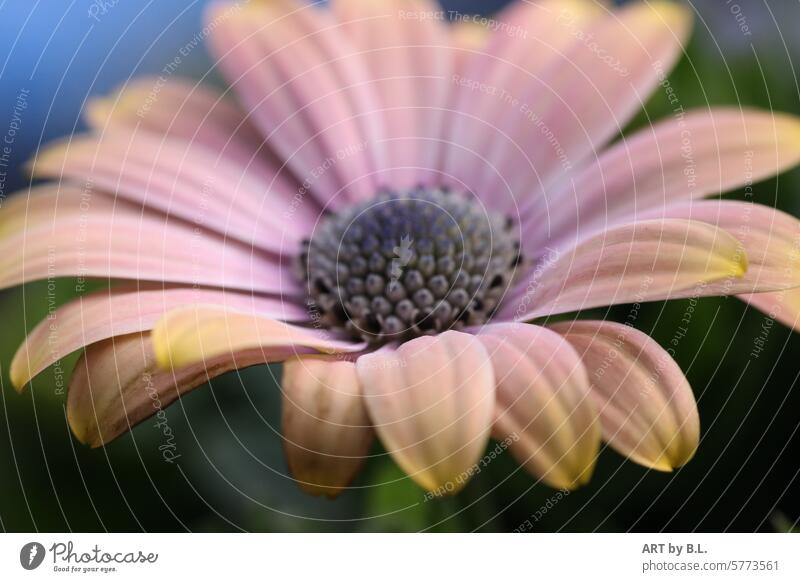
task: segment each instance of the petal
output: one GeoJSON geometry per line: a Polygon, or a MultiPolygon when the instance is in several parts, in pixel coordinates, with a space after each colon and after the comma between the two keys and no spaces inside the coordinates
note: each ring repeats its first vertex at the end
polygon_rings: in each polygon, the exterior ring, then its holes
{"type": "Polygon", "coordinates": [[[101,135],[110,129],[127,128],[129,132],[139,128],[163,137],[176,138],[202,146],[221,156],[227,157],[266,178],[280,180],[289,178],[285,173],[277,176],[276,168],[283,166],[271,152],[265,148],[264,139],[246,118],[244,111],[238,108],[229,98],[210,86],[192,80],[175,77],[166,80],[162,77],[146,77],[129,81],[110,96],[91,100],[86,109],[86,116],[90,126],[101,135]]]}
{"type": "Polygon", "coordinates": [[[83,296],[68,303],[51,312],[48,317],[33,329],[15,355],[10,367],[10,376],[15,389],[20,390],[36,375],[65,356],[83,347],[112,337],[151,330],[159,319],[168,311],[191,304],[214,304],[277,319],[293,321],[308,320],[308,313],[300,307],[284,300],[231,292],[196,288],[130,288],[107,289],[83,296]]]}
{"type": "Polygon", "coordinates": [[[204,228],[209,228],[230,238],[276,253],[294,254],[300,241],[309,233],[317,217],[317,212],[303,204],[292,205],[292,197],[297,193],[284,183],[266,180],[250,172],[244,164],[221,156],[198,143],[164,137],[144,131],[113,130],[109,129],[100,136],[91,135],[51,145],[38,156],[33,167],[34,177],[64,179],[86,184],[88,190],[101,189],[204,228]]]}
{"type": "Polygon", "coordinates": [[[197,305],[171,311],[159,321],[152,333],[152,340],[157,361],[162,369],[182,368],[225,355],[229,356],[245,350],[263,351],[266,363],[271,361],[281,361],[295,350],[295,355],[316,351],[329,354],[344,353],[355,353],[363,350],[364,346],[345,341],[331,339],[328,332],[302,328],[257,315],[209,306],[197,305]],[[277,360],[271,357],[273,349],[279,349],[281,357],[277,360]]]}
{"type": "Polygon", "coordinates": [[[743,278],[711,284],[704,293],[725,295],[785,289],[800,287],[800,221],[792,216],[763,205],[727,200],[715,200],[671,205],[666,208],[652,212],[652,216],[700,221],[721,228],[738,239],[749,261],[747,272],[743,278]]]}
{"type": "Polygon", "coordinates": [[[380,175],[381,181],[396,189],[409,189],[419,184],[438,183],[440,178],[438,173],[443,147],[441,140],[444,127],[444,111],[452,88],[451,77],[455,58],[443,12],[436,2],[428,0],[331,0],[331,7],[344,34],[351,39],[364,64],[370,86],[375,92],[384,118],[387,159],[380,175]]]}
{"type": "Polygon", "coordinates": [[[487,28],[470,20],[463,20],[449,25],[449,43],[454,49],[454,69],[459,72],[463,71],[472,54],[478,52],[485,44],[490,35],[487,28]]]}
{"type": "Polygon", "coordinates": [[[524,467],[553,488],[572,489],[588,482],[592,474],[600,445],[600,428],[592,402],[589,397],[589,384],[586,372],[577,353],[559,334],[542,327],[524,324],[501,324],[484,327],[477,336],[488,352],[497,378],[497,409],[493,435],[499,441],[510,442],[510,451],[524,467]]]}
{"type": "Polygon", "coordinates": [[[630,220],[652,210],[693,199],[728,191],[774,175],[800,162],[800,118],[768,112],[722,108],[687,113],[638,131],[610,148],[567,184],[548,195],[548,204],[526,220],[531,226],[548,220],[548,229],[533,229],[526,242],[531,249],[540,248],[548,238],[551,245],[560,244],[565,240],[584,238],[621,220],[630,220]]]}
{"type": "MultiPolygon", "coordinates": [[[[795,288],[768,293],[761,293],[745,295],[740,296],[740,298],[761,311],[771,319],[779,321],[788,327],[796,331],[800,331],[800,288],[795,288]]],[[[763,344],[759,345],[758,354],[763,348],[763,344]]],[[[764,326],[771,327],[771,324],[764,322],[764,326]]]]}
{"type": "MultiPolygon", "coordinates": [[[[566,33],[571,39],[567,47],[540,45],[536,51],[552,55],[543,71],[530,79],[524,93],[510,94],[516,101],[498,106],[510,112],[505,126],[509,128],[508,137],[489,142],[488,162],[498,170],[495,175],[487,174],[487,181],[477,187],[482,191],[497,185],[497,176],[508,179],[509,192],[547,192],[552,184],[564,179],[594,153],[600,151],[632,118],[643,107],[643,100],[657,87],[663,73],[669,71],[678,59],[691,29],[692,14],[688,7],[670,1],[633,2],[618,11],[588,22],[575,10],[561,10],[553,28],[566,33]],[[520,147],[535,168],[534,174],[515,171],[522,161],[515,151],[520,147]]],[[[531,207],[542,206],[543,196],[532,196],[527,198],[531,207]]]]}
{"type": "Polygon", "coordinates": [[[747,271],[747,258],[739,242],[725,231],[701,222],[669,219],[638,222],[609,230],[586,240],[564,255],[554,250],[549,257],[543,257],[530,274],[504,303],[500,314],[522,320],[615,304],[677,298],[695,295],[719,295],[719,289],[708,284],[719,281],[731,282],[744,276],[747,271]]]}
{"type": "Polygon", "coordinates": [[[364,404],[354,363],[314,357],[303,357],[284,362],[282,386],[283,391],[282,430],[289,468],[302,489],[311,495],[336,497],[351,483],[365,461],[374,438],[374,433],[364,404]]]}
{"type": "Polygon", "coordinates": [[[636,462],[656,470],[669,471],[685,464],[693,457],[699,442],[699,417],[693,393],[683,373],[667,352],[644,333],[622,324],[595,321],[556,324],[551,328],[564,335],[581,355],[592,385],[591,393],[600,416],[604,438],[612,448],[636,462]]]}
{"type": "MultiPolygon", "coordinates": [[[[88,347],[77,363],[70,381],[67,403],[67,417],[71,429],[80,442],[95,447],[104,446],[147,418],[156,415],[161,420],[163,409],[187,392],[226,372],[263,363],[265,358],[261,352],[240,353],[235,359],[224,357],[176,371],[161,371],[156,364],[149,335],[137,333],[101,341],[88,347]]],[[[169,461],[167,449],[161,449],[165,459],[169,461]]],[[[174,461],[176,451],[170,449],[174,461]]]]}
{"type": "Polygon", "coordinates": [[[383,444],[401,468],[422,487],[438,494],[456,492],[476,470],[476,465],[488,442],[495,404],[494,375],[486,352],[478,340],[467,334],[450,331],[437,336],[417,338],[402,345],[395,350],[386,349],[358,358],[357,368],[370,417],[383,444]]]}
{"type": "Polygon", "coordinates": [[[444,170],[456,186],[469,185],[475,193],[496,208],[511,212],[521,202],[514,197],[530,190],[516,191],[517,184],[530,181],[540,169],[529,155],[531,141],[546,138],[520,110],[537,100],[528,100],[532,92],[541,89],[537,82],[553,63],[564,59],[564,48],[576,41],[571,28],[561,24],[568,15],[573,28],[589,28],[608,13],[599,4],[577,0],[544,0],[540,2],[513,2],[494,19],[497,28],[482,48],[466,57],[460,71],[453,78],[452,112],[446,129],[448,146],[445,155],[444,170]],[[505,174],[500,172],[491,151],[503,141],[510,141],[521,123],[529,130],[506,154],[514,160],[505,174]]]}
{"type": "Polygon", "coordinates": [[[199,286],[222,287],[268,293],[297,293],[297,283],[273,257],[231,241],[226,241],[198,226],[194,227],[123,201],[72,186],[51,184],[32,188],[29,195],[21,194],[10,199],[0,211],[0,289],[39,279],[62,277],[128,279],[144,281],[161,281],[199,286]]]}
{"type": "Polygon", "coordinates": [[[349,41],[325,10],[284,0],[246,4],[220,3],[212,5],[207,14],[208,27],[213,26],[210,36],[210,49],[221,69],[271,146],[292,169],[306,189],[311,190],[323,204],[341,204],[349,199],[362,199],[375,193],[375,183],[370,177],[373,170],[380,129],[373,95],[364,78],[360,57],[354,56],[349,41]]]}

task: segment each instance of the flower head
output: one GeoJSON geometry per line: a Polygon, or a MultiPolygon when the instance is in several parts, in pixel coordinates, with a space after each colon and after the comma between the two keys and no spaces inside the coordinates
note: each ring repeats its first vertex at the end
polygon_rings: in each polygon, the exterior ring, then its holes
{"type": "Polygon", "coordinates": [[[513,220],[488,212],[464,196],[448,192],[429,190],[422,186],[417,190],[404,193],[386,193],[325,218],[305,245],[301,260],[310,301],[320,312],[322,322],[331,329],[339,330],[373,345],[403,341],[452,329],[458,330],[486,323],[494,313],[512,281],[521,260],[519,245],[512,230],[513,220]]]}
{"type": "Polygon", "coordinates": [[[153,413],[153,394],[165,405],[216,375],[255,364],[283,362],[283,437],[292,475],[309,493],[335,496],[353,480],[377,435],[394,460],[421,486],[434,493],[452,493],[468,481],[492,436],[535,476],[554,487],[573,488],[589,480],[602,441],[638,463],[667,472],[691,460],[699,440],[699,420],[691,388],[667,352],[631,325],[580,320],[549,325],[547,318],[593,307],[695,296],[736,295],[793,326],[799,314],[797,252],[800,221],[765,206],[705,198],[775,174],[800,161],[800,121],[789,116],[731,108],[686,111],[613,142],[677,60],[692,23],[686,7],[657,0],[613,11],[603,3],[575,0],[514,3],[489,26],[463,21],[450,25],[428,0],[331,0],[328,6],[308,6],[289,0],[213,4],[207,15],[208,46],[230,86],[224,92],[175,77],[137,80],[87,107],[91,133],[50,147],[30,166],[35,177],[57,179],[11,201],[2,210],[0,285],[6,287],[45,277],[76,276],[109,279],[113,285],[67,304],[32,331],[14,359],[10,375],[18,389],[63,355],[85,348],[69,383],[68,419],[77,438],[94,446],[104,445],[153,413]]]}

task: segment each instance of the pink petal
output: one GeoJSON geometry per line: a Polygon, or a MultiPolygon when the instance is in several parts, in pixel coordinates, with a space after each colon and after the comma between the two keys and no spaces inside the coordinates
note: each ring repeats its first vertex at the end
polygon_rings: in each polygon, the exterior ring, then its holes
{"type": "MultiPolygon", "coordinates": [[[[770,318],[778,321],[790,328],[796,331],[800,331],[800,288],[796,288],[767,293],[762,293],[741,295],[740,298],[761,311],[770,318]]],[[[756,346],[759,348],[758,353],[763,349],[763,343],[756,346]]],[[[763,326],[772,326],[765,322],[763,326]]]]}
{"type": "Polygon", "coordinates": [[[725,231],[704,223],[695,221],[664,219],[638,222],[608,230],[587,240],[565,254],[553,252],[551,256],[542,257],[539,263],[504,302],[500,315],[523,320],[615,304],[678,298],[701,294],[716,294],[716,288],[708,289],[710,283],[717,281],[733,281],[744,276],[747,270],[747,257],[738,241],[725,231]]]}
{"type": "Polygon", "coordinates": [[[468,185],[479,196],[496,208],[511,212],[529,196],[530,186],[523,190],[516,189],[520,183],[531,185],[540,169],[529,155],[532,141],[547,139],[521,110],[523,106],[536,106],[534,94],[541,89],[538,81],[554,63],[563,61],[565,48],[576,41],[570,29],[562,24],[567,16],[575,27],[591,30],[608,12],[593,2],[565,0],[545,0],[541,2],[514,2],[495,18],[502,27],[492,33],[483,47],[466,58],[461,70],[453,79],[452,111],[447,128],[447,143],[444,169],[454,186],[468,185]],[[512,160],[506,173],[501,173],[491,151],[512,138],[512,134],[521,126],[526,130],[526,136],[514,143],[506,155],[512,160]]]}
{"type": "MultiPolygon", "coordinates": [[[[484,46],[491,34],[487,27],[481,25],[470,20],[463,20],[449,24],[449,44],[453,49],[453,69],[458,73],[463,73],[467,66],[472,56],[480,51],[484,46]]],[[[455,118],[449,114],[457,112],[446,112],[446,120],[455,118]]],[[[450,147],[444,146],[444,156],[450,151],[450,147]]]]}
{"type": "Polygon", "coordinates": [[[437,494],[451,493],[460,489],[477,469],[477,463],[487,444],[495,405],[494,390],[494,375],[486,352],[478,340],[467,334],[449,331],[437,336],[417,338],[402,345],[396,350],[386,349],[358,358],[357,367],[368,410],[376,430],[385,447],[402,469],[423,488],[437,494]]]}
{"type": "Polygon", "coordinates": [[[769,207],[749,202],[716,200],[675,204],[650,213],[651,216],[682,219],[704,222],[725,230],[739,241],[747,258],[748,264],[747,272],[742,278],[713,283],[703,293],[709,295],[715,294],[724,295],[788,289],[800,286],[800,221],[792,216],[769,207]]]}
{"type": "Polygon", "coordinates": [[[258,292],[297,293],[297,283],[273,257],[231,241],[225,241],[199,227],[193,227],[140,207],[72,186],[45,185],[33,188],[29,194],[12,197],[0,211],[3,226],[0,235],[0,289],[39,279],[61,277],[81,278],[105,278],[182,283],[199,286],[224,287],[258,292]]]}
{"type": "Polygon", "coordinates": [[[93,99],[86,108],[86,117],[91,127],[100,135],[111,129],[127,128],[130,133],[138,128],[163,137],[178,138],[206,148],[217,155],[226,157],[271,183],[274,179],[280,184],[278,190],[295,190],[299,187],[285,171],[281,172],[283,164],[266,147],[260,132],[247,120],[245,112],[237,107],[230,99],[209,85],[178,77],[147,77],[131,80],[109,97],[93,99]]]}
{"type": "Polygon", "coordinates": [[[241,4],[225,3],[213,5],[207,15],[207,22],[214,25],[210,38],[210,49],[221,69],[273,149],[286,161],[300,181],[324,204],[340,205],[350,199],[362,199],[375,194],[375,185],[371,177],[380,129],[374,114],[376,109],[369,85],[364,83],[359,57],[353,56],[348,39],[337,27],[330,15],[320,9],[282,0],[241,4]]]}
{"type": "MultiPolygon", "coordinates": [[[[551,31],[545,38],[568,38],[568,44],[541,42],[528,54],[537,54],[535,62],[545,64],[541,71],[535,70],[525,85],[497,104],[506,114],[499,131],[494,131],[480,151],[485,151],[487,163],[497,171],[484,173],[484,181],[476,186],[476,191],[491,191],[500,188],[519,196],[529,192],[547,192],[552,184],[565,177],[608,143],[642,107],[643,101],[658,85],[661,72],[670,70],[678,58],[691,28],[691,13],[688,8],[673,2],[655,1],[634,3],[602,18],[584,15],[587,9],[561,8],[551,31]],[[532,165],[535,171],[519,172],[528,165],[532,165]]],[[[540,195],[527,197],[532,208],[545,202],[540,195]]]]}
{"type": "Polygon", "coordinates": [[[561,336],[545,328],[526,324],[487,325],[477,336],[489,353],[497,380],[497,408],[493,436],[502,443],[508,443],[512,454],[528,470],[553,488],[571,489],[588,482],[592,474],[600,444],[600,430],[595,410],[589,396],[589,384],[585,370],[577,353],[561,336]]]}
{"type": "Polygon", "coordinates": [[[438,172],[443,149],[441,139],[444,128],[444,112],[452,87],[451,75],[454,67],[454,56],[443,13],[437,3],[429,0],[331,0],[331,7],[344,34],[351,39],[367,70],[369,86],[375,91],[384,118],[387,159],[379,177],[381,182],[397,189],[411,188],[421,183],[437,183],[441,180],[438,172]]]}
{"type": "Polygon", "coordinates": [[[567,184],[548,195],[548,204],[526,220],[529,225],[541,225],[545,220],[548,228],[531,228],[526,243],[530,249],[559,244],[566,240],[585,238],[620,221],[629,221],[651,210],[726,191],[772,176],[800,162],[800,118],[753,110],[713,109],[687,113],[684,117],[668,119],[635,133],[609,149],[567,184]]]}
{"type": "Polygon", "coordinates": [[[292,197],[297,193],[284,182],[268,181],[247,170],[247,166],[222,156],[198,143],[166,138],[144,131],[130,131],[125,128],[105,131],[101,136],[89,136],[50,146],[37,159],[34,166],[34,176],[73,180],[92,191],[99,189],[164,212],[203,228],[208,228],[244,243],[273,252],[291,255],[297,253],[300,242],[311,230],[318,216],[316,209],[303,204],[292,205],[292,197]]]}
{"type": "Polygon", "coordinates": [[[558,324],[552,328],[564,335],[581,355],[592,385],[591,393],[600,416],[604,439],[616,450],[636,462],[654,469],[669,471],[686,463],[693,457],[699,442],[699,418],[693,393],[683,373],[667,352],[646,335],[628,326],[614,323],[589,321],[558,324]]]}
{"type": "Polygon", "coordinates": [[[312,357],[291,359],[284,364],[282,386],[283,391],[282,430],[289,468],[302,489],[311,495],[324,495],[333,498],[339,495],[354,479],[364,462],[374,439],[374,433],[362,397],[355,364],[351,362],[312,357]]]}
{"type": "Polygon", "coordinates": [[[231,356],[243,351],[264,351],[265,362],[276,361],[270,356],[271,350],[286,348],[281,353],[283,360],[295,349],[295,355],[304,354],[310,350],[330,354],[356,353],[364,349],[363,345],[332,339],[329,332],[298,327],[261,316],[209,306],[195,305],[171,311],[159,321],[152,333],[152,340],[158,364],[165,370],[172,368],[178,369],[190,366],[225,355],[231,356]]]}
{"type": "Polygon", "coordinates": [[[30,333],[15,355],[10,367],[10,378],[19,391],[36,375],[65,356],[83,347],[112,337],[151,330],[158,320],[168,311],[191,304],[218,305],[277,319],[292,321],[308,320],[308,313],[302,308],[285,300],[216,290],[202,289],[144,287],[140,288],[128,287],[102,290],[78,298],[55,310],[30,333]]]}
{"type": "MultiPolygon", "coordinates": [[[[237,358],[223,357],[176,371],[162,371],[156,366],[151,342],[147,334],[133,334],[101,341],[88,347],[77,363],[70,381],[67,403],[67,416],[70,427],[78,440],[93,447],[104,446],[150,416],[157,416],[156,423],[162,422],[163,409],[187,392],[226,372],[263,363],[265,358],[261,351],[236,354],[237,358]]],[[[161,451],[166,461],[180,454],[173,449],[166,448],[161,451]]]]}

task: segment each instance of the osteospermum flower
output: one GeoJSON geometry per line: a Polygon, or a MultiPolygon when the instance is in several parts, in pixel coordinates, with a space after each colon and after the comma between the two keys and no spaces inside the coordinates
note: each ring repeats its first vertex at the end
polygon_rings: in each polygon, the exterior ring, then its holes
{"type": "Polygon", "coordinates": [[[446,23],[442,10],[423,0],[332,0],[326,7],[272,0],[211,6],[203,33],[229,88],[223,91],[177,78],[170,67],[157,79],[136,80],[86,109],[91,132],[48,148],[31,167],[35,177],[56,179],[10,201],[2,210],[3,288],[37,279],[68,276],[108,279],[115,284],[60,307],[30,334],[14,360],[10,376],[18,389],[66,354],[85,348],[71,378],[67,406],[69,423],[78,439],[95,447],[109,442],[180,395],[224,372],[261,363],[283,362],[283,436],[292,475],[307,492],[334,496],[353,479],[377,434],[389,454],[420,485],[431,492],[454,491],[467,481],[493,435],[531,473],[552,486],[572,488],[589,480],[602,441],[639,464],[668,472],[694,455],[700,432],[695,400],[685,377],[666,351],[631,326],[604,321],[547,322],[548,317],[600,306],[710,295],[736,295],[791,325],[800,309],[797,251],[799,221],[765,206],[705,198],[775,174],[800,161],[800,122],[787,116],[733,108],[685,111],[665,75],[678,59],[692,23],[688,9],[669,2],[635,3],[618,11],[591,1],[517,2],[492,21],[446,23]],[[660,84],[676,108],[673,116],[611,143],[660,84]]]}

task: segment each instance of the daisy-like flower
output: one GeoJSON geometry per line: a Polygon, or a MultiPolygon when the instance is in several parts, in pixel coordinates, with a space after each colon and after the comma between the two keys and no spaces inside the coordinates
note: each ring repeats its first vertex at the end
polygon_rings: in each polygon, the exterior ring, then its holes
{"type": "Polygon", "coordinates": [[[68,387],[67,416],[76,438],[95,447],[109,442],[186,392],[222,373],[257,364],[283,362],[283,436],[291,474],[307,492],[335,496],[353,480],[376,437],[409,476],[430,492],[454,492],[467,481],[494,436],[532,474],[553,487],[573,488],[589,480],[602,442],[645,467],[668,471],[689,461],[698,446],[700,428],[693,392],[670,354],[629,324],[547,318],[593,307],[710,295],[735,295],[792,326],[800,312],[800,271],[796,266],[800,221],[766,206],[707,198],[776,174],[800,161],[800,121],[789,116],[730,108],[685,111],[665,76],[678,59],[691,28],[690,11],[674,2],[650,1],[615,10],[600,2],[571,0],[519,2],[487,22],[446,13],[426,0],[334,0],[320,7],[284,0],[255,1],[211,6],[202,35],[230,87],[223,91],[175,77],[175,62],[157,78],[134,81],[86,108],[91,132],[47,148],[30,167],[35,177],[56,179],[8,202],[1,211],[2,287],[55,276],[106,279],[114,284],[62,306],[32,331],[12,362],[11,377],[18,390],[61,357],[84,348],[68,387]],[[666,91],[675,115],[614,140],[654,90],[666,91]]]}

